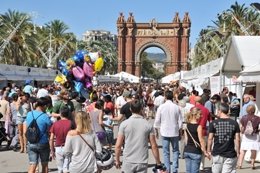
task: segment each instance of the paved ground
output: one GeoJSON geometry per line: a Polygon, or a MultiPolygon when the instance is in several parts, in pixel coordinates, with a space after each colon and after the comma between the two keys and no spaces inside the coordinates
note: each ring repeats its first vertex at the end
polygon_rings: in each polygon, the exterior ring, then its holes
{"type": "MultiPolygon", "coordinates": [[[[27,154],[22,154],[18,152],[8,151],[0,151],[0,173],[25,173],[27,172],[28,162],[28,158],[27,154]]],[[[236,171],[239,173],[246,173],[250,171],[253,172],[259,172],[260,170],[260,163],[256,163],[256,170],[252,170],[250,169],[250,165],[246,163],[243,164],[243,169],[236,171]]],[[[149,154],[149,168],[148,173],[152,173],[152,169],[154,165],[153,165],[155,162],[153,158],[150,149],[149,154]]],[[[52,173],[57,173],[56,164],[55,166],[55,161],[51,161],[49,165],[49,172],[52,173]]],[[[179,172],[185,172],[185,161],[182,159],[180,159],[179,172]]],[[[206,160],[206,169],[205,173],[211,173],[210,169],[211,163],[210,161],[206,160]]],[[[118,170],[114,168],[111,169],[103,172],[108,173],[120,173],[120,170],[118,170]]],[[[160,146],[160,154],[162,157],[162,150],[160,146]]],[[[115,129],[115,134],[117,133],[117,129],[115,129]]],[[[160,145],[160,141],[158,141],[159,147],[160,145]]]]}

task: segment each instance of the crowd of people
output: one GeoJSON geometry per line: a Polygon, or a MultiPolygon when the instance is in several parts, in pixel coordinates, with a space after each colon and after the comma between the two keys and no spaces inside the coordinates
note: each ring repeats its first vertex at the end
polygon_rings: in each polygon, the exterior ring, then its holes
{"type": "Polygon", "coordinates": [[[104,147],[114,154],[116,168],[121,169],[124,173],[147,172],[148,166],[148,151],[150,146],[156,162],[154,167],[169,173],[178,172],[179,164],[179,159],[185,159],[187,173],[196,173],[204,169],[205,157],[212,160],[212,172],[233,172],[237,169],[243,168],[243,162],[246,151],[251,150],[251,168],[255,169],[256,153],[260,150],[259,129],[260,119],[257,115],[257,109],[253,96],[246,93],[241,100],[225,86],[219,94],[212,95],[208,89],[204,89],[201,95],[194,88],[191,92],[177,83],[165,85],[155,84],[101,84],[93,87],[89,94],[89,98],[82,98],[79,94],[64,86],[56,84],[47,85],[43,84],[37,88],[32,86],[31,81],[26,81],[24,86],[18,86],[14,83],[2,88],[0,94],[0,112],[1,120],[1,142],[7,140],[6,148],[23,153],[28,153],[29,165],[29,173],[38,172],[38,165],[41,161],[43,173],[48,172],[48,162],[52,159],[56,161],[59,173],[85,173],[102,172],[101,168],[97,166],[96,153],[101,153],[104,147]],[[40,139],[36,144],[27,140],[26,132],[33,120],[37,122],[40,134],[40,139]],[[161,162],[157,142],[161,138],[163,160],[161,162]],[[114,128],[118,128],[118,135],[114,136],[114,128]]]}

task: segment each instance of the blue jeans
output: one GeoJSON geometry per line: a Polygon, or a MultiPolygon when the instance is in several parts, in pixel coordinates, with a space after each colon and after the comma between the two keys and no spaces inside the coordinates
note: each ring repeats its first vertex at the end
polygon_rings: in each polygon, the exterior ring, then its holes
{"type": "Polygon", "coordinates": [[[179,137],[163,137],[162,135],[162,141],[163,153],[164,163],[166,167],[168,172],[170,173],[171,172],[170,159],[170,143],[172,147],[173,156],[172,154],[172,172],[178,172],[179,150],[179,137]]]}
{"type": "Polygon", "coordinates": [[[202,156],[201,154],[197,154],[185,152],[184,155],[186,166],[186,173],[199,173],[199,169],[202,156]]]}

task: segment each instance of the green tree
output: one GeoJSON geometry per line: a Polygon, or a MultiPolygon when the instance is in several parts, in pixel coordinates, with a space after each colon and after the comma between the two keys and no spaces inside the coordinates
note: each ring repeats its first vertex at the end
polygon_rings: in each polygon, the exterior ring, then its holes
{"type": "Polygon", "coordinates": [[[230,9],[225,10],[218,16],[216,21],[213,20],[214,26],[210,26],[200,32],[198,41],[195,45],[194,50],[194,56],[192,60],[192,67],[196,67],[218,58],[225,55],[228,46],[230,42],[232,35],[259,35],[260,31],[259,23],[260,19],[259,13],[250,9],[243,4],[241,5],[236,2],[232,5],[231,5],[230,9]]]}
{"type": "Polygon", "coordinates": [[[15,11],[9,10],[5,13],[0,15],[1,21],[2,22],[0,26],[0,37],[2,41],[0,43],[2,45],[6,43],[7,43],[6,46],[2,47],[3,51],[2,57],[5,57],[0,61],[3,63],[13,64],[18,65],[30,65],[34,64],[33,59],[34,54],[35,56],[35,51],[34,53],[36,43],[35,38],[36,37],[33,28],[34,28],[32,23],[31,22],[31,18],[28,14],[15,11]],[[4,41],[7,40],[7,42],[4,41]]]}

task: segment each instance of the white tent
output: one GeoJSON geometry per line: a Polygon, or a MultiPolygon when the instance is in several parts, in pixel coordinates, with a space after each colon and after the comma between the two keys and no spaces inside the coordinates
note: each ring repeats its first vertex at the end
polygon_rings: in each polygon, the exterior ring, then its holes
{"type": "Polygon", "coordinates": [[[170,83],[171,81],[175,81],[180,79],[181,75],[180,77],[181,73],[179,72],[175,72],[177,73],[171,74],[166,76],[161,79],[161,83],[170,83]]]}
{"type": "MultiPolygon", "coordinates": [[[[239,77],[238,80],[245,82],[260,82],[260,64],[256,64],[258,65],[254,65],[250,67],[247,67],[241,72],[239,77]]],[[[259,47],[260,49],[260,46],[259,47]]]]}
{"type": "Polygon", "coordinates": [[[238,75],[238,73],[244,70],[248,71],[249,70],[254,66],[260,64],[260,36],[233,36],[225,59],[224,58],[224,63],[222,68],[222,72],[226,75],[230,75],[230,76],[234,75],[238,75]]]}
{"type": "Polygon", "coordinates": [[[127,73],[122,71],[123,72],[118,73],[114,75],[110,75],[112,76],[119,77],[120,81],[123,81],[133,83],[139,83],[140,82],[140,78],[131,74],[127,73]]]}

